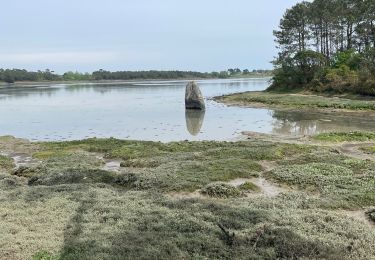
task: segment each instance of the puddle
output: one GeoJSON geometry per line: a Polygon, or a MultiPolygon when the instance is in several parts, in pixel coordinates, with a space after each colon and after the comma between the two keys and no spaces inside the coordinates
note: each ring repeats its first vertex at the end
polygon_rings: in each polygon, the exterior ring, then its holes
{"type": "Polygon", "coordinates": [[[26,154],[10,154],[9,157],[11,157],[14,161],[17,167],[24,166],[28,166],[33,163],[35,163],[35,160],[30,156],[26,154]]]}
{"type": "Polygon", "coordinates": [[[105,164],[102,168],[103,170],[110,171],[119,172],[121,168],[121,161],[113,160],[115,161],[109,161],[105,162],[105,164]]]}

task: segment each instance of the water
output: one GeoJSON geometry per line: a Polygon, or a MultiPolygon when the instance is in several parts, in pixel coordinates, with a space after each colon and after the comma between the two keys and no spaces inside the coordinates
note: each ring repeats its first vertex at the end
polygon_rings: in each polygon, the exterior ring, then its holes
{"type": "Polygon", "coordinates": [[[193,112],[185,112],[184,103],[184,94],[186,81],[152,81],[124,83],[57,85],[35,87],[13,88],[0,89],[0,135],[11,135],[36,141],[61,140],[73,140],[94,137],[113,137],[126,139],[163,141],[194,140],[230,140],[236,137],[243,131],[296,135],[307,134],[314,134],[329,131],[370,130],[375,129],[375,122],[372,118],[360,117],[350,117],[338,114],[328,115],[317,113],[295,112],[286,112],[267,109],[258,109],[234,107],[229,107],[208,99],[212,97],[225,94],[247,91],[264,90],[269,84],[268,79],[232,79],[228,80],[211,80],[197,81],[206,99],[206,109],[205,113],[193,112]]]}

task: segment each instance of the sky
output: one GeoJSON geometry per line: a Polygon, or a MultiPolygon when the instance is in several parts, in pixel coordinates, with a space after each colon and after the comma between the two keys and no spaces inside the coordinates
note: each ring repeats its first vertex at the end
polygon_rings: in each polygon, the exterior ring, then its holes
{"type": "Polygon", "coordinates": [[[91,72],[100,69],[115,71],[120,70],[190,70],[206,72],[225,70],[229,68],[254,69],[268,69],[273,66],[269,63],[277,53],[272,32],[278,27],[279,21],[286,9],[301,1],[295,0],[230,0],[60,0],[14,0],[3,2],[0,18],[0,68],[22,68],[30,70],[43,70],[47,68],[60,73],[67,71],[91,72]]]}

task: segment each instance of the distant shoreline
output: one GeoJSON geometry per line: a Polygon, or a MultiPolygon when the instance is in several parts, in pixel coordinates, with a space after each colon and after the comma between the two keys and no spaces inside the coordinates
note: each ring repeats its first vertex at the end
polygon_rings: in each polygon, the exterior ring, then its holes
{"type": "Polygon", "coordinates": [[[48,86],[52,84],[62,85],[63,84],[71,85],[78,84],[99,84],[122,83],[146,82],[161,81],[177,81],[208,80],[220,80],[243,79],[262,79],[271,78],[271,76],[261,75],[257,76],[253,76],[241,77],[217,78],[186,78],[164,79],[144,79],[122,80],[85,80],[79,81],[81,80],[67,81],[18,81],[14,83],[10,83],[0,82],[0,89],[4,88],[13,87],[31,87],[48,86]]]}

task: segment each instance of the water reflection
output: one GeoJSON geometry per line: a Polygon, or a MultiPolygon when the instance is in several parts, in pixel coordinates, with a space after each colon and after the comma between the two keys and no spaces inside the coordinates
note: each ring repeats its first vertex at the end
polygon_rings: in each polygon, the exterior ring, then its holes
{"type": "Polygon", "coordinates": [[[0,135],[12,135],[33,140],[73,140],[91,137],[112,137],[129,139],[161,141],[200,140],[229,140],[236,137],[243,131],[251,131],[265,133],[296,135],[304,135],[315,134],[328,131],[351,131],[355,130],[372,131],[375,127],[375,116],[343,113],[333,113],[327,114],[310,111],[306,112],[298,111],[276,111],[268,109],[256,109],[227,106],[208,99],[212,97],[237,92],[265,90],[269,83],[268,79],[228,79],[226,80],[207,80],[197,81],[206,100],[206,111],[185,111],[184,97],[186,81],[164,81],[112,82],[96,84],[69,84],[16,88],[0,88],[0,135]],[[183,116],[185,112],[185,121],[183,116]]]}
{"type": "Polygon", "coordinates": [[[288,134],[297,135],[313,135],[319,133],[338,131],[354,131],[359,129],[367,131],[372,131],[374,127],[374,118],[366,116],[366,114],[349,115],[344,113],[336,113],[332,114],[315,112],[306,110],[307,111],[272,111],[272,116],[275,120],[272,124],[273,128],[272,132],[276,134],[290,135],[288,134]]]}
{"type": "Polygon", "coordinates": [[[58,86],[50,86],[46,87],[38,86],[20,87],[16,87],[0,88],[0,99],[4,99],[3,100],[7,99],[11,100],[11,99],[15,100],[19,99],[26,98],[32,95],[40,97],[51,97],[57,93],[57,92],[62,90],[63,84],[62,87],[58,86]]]}
{"type": "Polygon", "coordinates": [[[204,110],[200,110],[186,109],[185,111],[186,127],[188,131],[192,136],[196,136],[199,134],[203,124],[205,113],[205,111],[204,110]]]}

